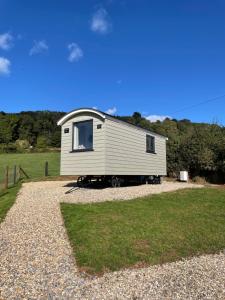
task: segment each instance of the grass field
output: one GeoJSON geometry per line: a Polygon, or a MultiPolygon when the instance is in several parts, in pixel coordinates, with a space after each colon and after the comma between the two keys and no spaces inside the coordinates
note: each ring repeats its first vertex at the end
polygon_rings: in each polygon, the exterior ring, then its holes
{"type": "Polygon", "coordinates": [[[144,266],[174,261],[181,258],[206,253],[214,253],[225,248],[225,190],[212,188],[185,190],[146,197],[129,201],[113,202],[109,202],[94,204],[61,204],[61,209],[64,219],[65,224],[78,266],[83,270],[92,273],[101,273],[105,271],[112,271],[127,267],[144,266]]]}
{"type": "Polygon", "coordinates": [[[3,193],[0,194],[0,223],[3,221],[8,211],[14,203],[16,198],[16,196],[20,188],[20,187],[19,183],[18,185],[9,189],[3,193]]]}
{"type": "Polygon", "coordinates": [[[0,154],[0,182],[3,180],[5,167],[8,166],[12,168],[15,165],[21,165],[21,166],[29,176],[32,179],[36,178],[40,178],[44,176],[44,165],[47,160],[49,164],[49,175],[51,176],[55,176],[59,175],[60,153],[56,152],[49,152],[47,153],[39,153],[17,154],[0,154]]]}

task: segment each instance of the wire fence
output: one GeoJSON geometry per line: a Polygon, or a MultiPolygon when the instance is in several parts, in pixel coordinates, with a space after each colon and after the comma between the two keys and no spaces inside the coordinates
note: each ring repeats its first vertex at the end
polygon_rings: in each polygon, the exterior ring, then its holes
{"type": "Polygon", "coordinates": [[[5,168],[1,168],[0,171],[0,190],[4,190],[15,185],[20,179],[21,175],[21,172],[20,167],[15,165],[16,166],[10,167],[6,166],[5,168]]]}
{"type": "MultiPolygon", "coordinates": [[[[0,168],[0,192],[1,192],[17,184],[19,180],[24,179],[28,179],[30,178],[26,171],[19,165],[16,165],[12,166],[8,166],[0,168]]],[[[43,172],[42,174],[46,177],[51,175],[51,168],[49,173],[49,163],[46,161],[42,168],[43,172]]]]}

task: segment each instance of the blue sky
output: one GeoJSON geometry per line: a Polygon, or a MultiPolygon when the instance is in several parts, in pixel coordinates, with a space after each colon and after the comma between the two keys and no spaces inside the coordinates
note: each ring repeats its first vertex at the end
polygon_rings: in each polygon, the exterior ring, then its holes
{"type": "Polygon", "coordinates": [[[101,110],[126,116],[137,110],[147,117],[154,115],[181,119],[188,118],[194,121],[215,122],[225,124],[225,97],[203,104],[189,108],[194,105],[215,97],[225,94],[225,0],[159,0],[155,1],[147,0],[70,0],[41,0],[37,1],[23,0],[0,0],[0,110],[8,112],[17,112],[23,110],[53,110],[68,111],[80,107],[96,107],[101,110]]]}

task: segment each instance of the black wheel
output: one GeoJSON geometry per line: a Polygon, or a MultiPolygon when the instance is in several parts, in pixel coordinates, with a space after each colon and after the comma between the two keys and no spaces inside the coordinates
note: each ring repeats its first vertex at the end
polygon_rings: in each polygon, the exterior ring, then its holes
{"type": "Polygon", "coordinates": [[[113,176],[111,180],[111,186],[114,188],[120,187],[121,186],[121,182],[120,178],[119,178],[115,176],[113,176]]]}
{"type": "Polygon", "coordinates": [[[121,179],[119,178],[117,178],[117,187],[120,187],[121,185],[121,179]]]}
{"type": "Polygon", "coordinates": [[[84,186],[85,177],[83,176],[79,176],[77,180],[77,186],[80,188],[84,186]]]}
{"type": "Polygon", "coordinates": [[[117,178],[113,176],[111,180],[111,184],[112,188],[116,188],[117,186],[117,178]]]}
{"type": "Polygon", "coordinates": [[[149,177],[144,177],[143,182],[143,184],[147,184],[145,185],[149,184],[149,177]]]}

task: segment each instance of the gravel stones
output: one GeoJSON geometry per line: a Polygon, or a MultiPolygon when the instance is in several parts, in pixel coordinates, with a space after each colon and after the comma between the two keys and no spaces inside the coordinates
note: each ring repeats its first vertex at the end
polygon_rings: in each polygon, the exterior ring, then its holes
{"type": "Polygon", "coordinates": [[[225,299],[225,253],[202,256],[167,264],[140,269],[132,269],[109,273],[99,277],[90,277],[79,273],[72,252],[63,223],[59,203],[63,201],[78,203],[97,202],[116,199],[129,199],[150,194],[190,187],[200,187],[184,183],[177,183],[165,182],[161,185],[147,185],[114,189],[109,188],[101,190],[78,189],[68,195],[64,193],[70,189],[67,182],[37,182],[24,184],[18,195],[16,202],[9,212],[4,222],[0,224],[0,299],[225,299]]]}
{"type": "MultiPolygon", "coordinates": [[[[158,184],[152,185],[144,185],[132,186],[116,188],[92,189],[75,189],[70,193],[62,195],[61,202],[74,203],[102,202],[108,200],[127,200],[135,198],[140,197],[146,196],[150,194],[158,194],[164,192],[174,191],[179,189],[190,188],[201,188],[204,186],[202,185],[193,184],[189,183],[173,182],[168,182],[164,181],[162,184],[156,185],[158,184]]],[[[58,185],[54,187],[60,192],[67,192],[72,188],[67,186],[69,183],[65,183],[63,187],[58,185]]]]}

